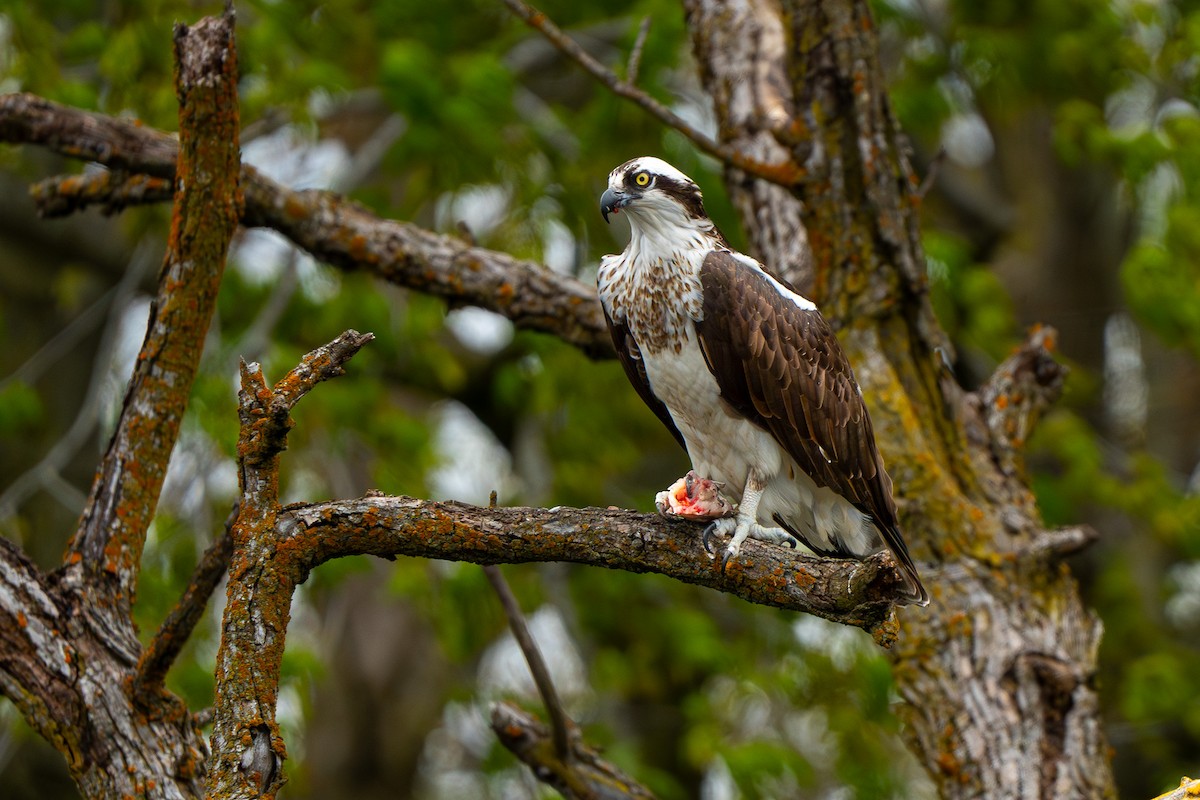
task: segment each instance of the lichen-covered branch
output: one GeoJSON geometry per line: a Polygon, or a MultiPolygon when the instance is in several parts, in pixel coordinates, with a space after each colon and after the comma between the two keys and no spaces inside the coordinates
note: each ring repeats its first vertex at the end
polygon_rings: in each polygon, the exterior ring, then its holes
{"type": "Polygon", "coordinates": [[[488,564],[565,561],[641,573],[653,572],[694,584],[711,587],[755,603],[806,612],[871,631],[884,645],[893,641],[892,601],[898,594],[899,578],[889,557],[881,553],[862,562],[806,557],[774,545],[750,541],[737,564],[731,563],[726,570],[702,548],[700,525],[626,510],[594,508],[484,508],[456,502],[437,502],[405,497],[369,496],[358,499],[292,506],[280,512],[278,551],[302,574],[331,558],[357,554],[400,555],[488,564]]]}
{"type": "Polygon", "coordinates": [[[491,726],[501,743],[529,767],[537,778],[554,788],[568,800],[618,800],[623,797],[638,800],[653,800],[654,794],[600,756],[598,752],[584,744],[579,736],[571,737],[569,758],[559,756],[554,745],[551,733],[536,717],[511,703],[501,702],[492,706],[491,726]]]}
{"type": "Polygon", "coordinates": [[[245,225],[269,227],[281,233],[318,258],[344,269],[362,271],[404,287],[501,313],[520,327],[551,333],[594,357],[610,357],[613,350],[594,287],[511,255],[479,247],[406,223],[382,219],[335,193],[315,190],[291,191],[259,175],[247,166],[245,225]]]}
{"type": "Polygon", "coordinates": [[[114,117],[73,109],[28,93],[0,94],[0,141],[39,144],[67,156],[102,164],[113,170],[138,173],[174,180],[178,153],[178,142],[166,134],[146,129],[134,120],[114,117]]]}
{"type": "MultiPolygon", "coordinates": [[[[361,271],[399,285],[496,312],[512,320],[518,327],[550,333],[596,358],[612,358],[614,351],[593,286],[529,261],[480,247],[403,222],[384,220],[336,193],[312,190],[293,192],[243,164],[240,180],[245,200],[243,225],[274,228],[317,258],[343,269],[361,271]]],[[[131,122],[67,107],[27,94],[0,95],[0,141],[42,145],[71,156],[87,158],[111,168],[173,178],[177,146],[171,136],[131,122]]]]}
{"type": "MultiPolygon", "coordinates": [[[[68,548],[68,561],[90,576],[102,575],[113,581],[109,590],[126,614],[131,606],[147,528],[153,517],[170,455],[175,443],[215,304],[227,252],[239,216],[237,182],[239,160],[236,57],[233,44],[233,24],[231,19],[205,19],[192,28],[178,26],[175,33],[177,93],[180,99],[180,140],[176,198],[168,249],[143,346],[131,377],[118,424],[100,465],[78,529],[68,548]]],[[[122,128],[92,118],[92,126],[113,132],[122,128]]],[[[121,146],[133,147],[126,136],[121,146]]]]}
{"type": "Polygon", "coordinates": [[[230,800],[274,794],[283,783],[282,764],[287,752],[275,722],[279,676],[292,596],[297,582],[295,572],[280,565],[277,539],[279,454],[285,449],[291,410],[302,397],[320,382],[343,374],[344,364],[374,337],[351,330],[311,352],[272,388],[267,386],[259,364],[243,365],[239,407],[241,426],[238,444],[241,494],[238,513],[231,530],[233,548],[216,670],[216,698],[213,717],[212,754],[207,786],[208,796],[230,800]]]}
{"type": "Polygon", "coordinates": [[[897,628],[892,603],[902,583],[894,564],[885,553],[862,562],[807,558],[775,546],[750,541],[741,559],[725,570],[703,549],[699,525],[615,509],[482,508],[455,502],[435,502],[403,497],[370,496],[354,500],[278,507],[278,468],[294,404],[319,381],[340,374],[344,363],[372,337],[348,331],[335,341],[308,354],[288,376],[269,388],[257,363],[243,367],[239,407],[241,430],[238,447],[242,490],[239,515],[232,528],[234,547],[217,667],[217,693],[212,741],[213,757],[208,786],[210,797],[247,798],[275,792],[281,784],[286,748],[275,723],[278,683],[292,594],[312,569],[334,558],[365,553],[389,558],[402,555],[490,564],[541,561],[568,561],[636,572],[655,572],[734,594],[753,602],[804,611],[867,629],[883,646],[893,645],[897,628]]]}
{"type": "Polygon", "coordinates": [[[80,175],[60,176],[40,181],[30,187],[30,194],[41,217],[48,218],[63,217],[92,206],[99,206],[104,214],[111,215],[129,206],[161,203],[172,200],[174,195],[174,187],[172,179],[142,174],[128,174],[120,172],[106,171],[80,175]]]}
{"type": "Polygon", "coordinates": [[[1002,474],[1015,475],[1019,468],[1019,456],[1037,421],[1060,397],[1068,369],[1053,357],[1057,336],[1053,327],[1036,326],[1023,344],[998,367],[985,383],[975,393],[975,399],[988,431],[992,451],[1002,474]]]}

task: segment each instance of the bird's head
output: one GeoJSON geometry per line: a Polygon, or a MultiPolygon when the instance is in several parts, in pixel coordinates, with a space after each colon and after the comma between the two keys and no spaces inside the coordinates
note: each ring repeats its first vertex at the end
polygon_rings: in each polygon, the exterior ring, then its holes
{"type": "Polygon", "coordinates": [[[614,169],[609,175],[608,186],[600,200],[600,209],[606,223],[610,215],[624,211],[630,215],[631,223],[641,222],[650,224],[674,221],[684,225],[690,221],[707,220],[699,187],[691,178],[661,159],[647,156],[631,160],[614,169]]]}

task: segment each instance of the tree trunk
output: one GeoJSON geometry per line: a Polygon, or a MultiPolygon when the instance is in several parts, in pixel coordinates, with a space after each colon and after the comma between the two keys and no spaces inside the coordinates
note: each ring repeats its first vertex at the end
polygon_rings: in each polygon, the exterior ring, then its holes
{"type": "Polygon", "coordinates": [[[872,414],[879,443],[895,483],[904,531],[934,596],[929,608],[903,611],[900,644],[892,653],[897,689],[909,703],[903,712],[910,744],[945,797],[1046,798],[1114,796],[1114,787],[1093,686],[1101,622],[1082,605],[1076,584],[1058,557],[1089,540],[1086,531],[1045,531],[1022,468],[1020,450],[1036,415],[1058,396],[1062,370],[1051,358],[1053,332],[1041,330],[976,393],[964,392],[949,373],[949,347],[928,302],[918,223],[916,185],[880,76],[874,25],[863,0],[750,0],[740,3],[685,0],[692,41],[706,87],[715,99],[722,139],[761,157],[789,159],[804,171],[790,198],[730,168],[725,176],[758,256],[808,290],[840,329],[872,414]],[[813,254],[811,277],[796,272],[798,241],[808,241],[813,254]],[[800,220],[808,237],[785,234],[800,220]]]}

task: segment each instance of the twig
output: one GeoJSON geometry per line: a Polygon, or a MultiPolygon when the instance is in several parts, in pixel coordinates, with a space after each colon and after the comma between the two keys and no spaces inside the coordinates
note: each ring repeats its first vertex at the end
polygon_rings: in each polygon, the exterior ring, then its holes
{"type": "Polygon", "coordinates": [[[531,768],[537,778],[555,789],[568,800],[584,800],[630,798],[634,800],[653,800],[654,796],[649,790],[628,776],[578,739],[572,742],[571,758],[569,762],[558,757],[545,743],[549,735],[544,725],[535,717],[512,703],[500,702],[492,706],[491,723],[493,730],[504,746],[531,768]]]}
{"type": "Polygon", "coordinates": [[[937,151],[929,163],[926,175],[916,191],[916,196],[923,199],[935,183],[941,168],[947,157],[947,152],[944,146],[939,146],[937,151]]]}
{"type": "Polygon", "coordinates": [[[159,203],[172,200],[175,187],[170,179],[139,174],[103,171],[89,174],[53,177],[34,184],[30,189],[38,214],[44,218],[62,217],[93,205],[99,205],[105,215],[114,214],[129,206],[159,203]]]}
{"type": "MultiPolygon", "coordinates": [[[[61,470],[76,455],[95,427],[98,417],[102,386],[108,374],[108,362],[114,348],[121,318],[142,277],[148,273],[153,261],[149,244],[145,240],[139,244],[117,286],[106,295],[108,319],[101,333],[93,369],[78,412],[68,429],[45,454],[37,464],[16,478],[0,495],[0,520],[16,512],[31,495],[48,484],[61,480],[61,470]]],[[[30,380],[56,358],[64,344],[56,337],[12,376],[20,374],[24,380],[30,380]],[[34,359],[43,359],[35,368],[34,359]]],[[[70,506],[71,513],[77,513],[86,500],[85,496],[81,501],[70,506]]],[[[56,497],[66,497],[61,491],[52,493],[56,497]]],[[[88,326],[83,324],[80,333],[87,332],[88,326]]]]}
{"type": "Polygon", "coordinates": [[[636,85],[642,54],[649,32],[652,19],[648,14],[640,24],[638,33],[627,63],[625,82],[632,86],[636,85]]]}
{"type": "Polygon", "coordinates": [[[602,65],[556,25],[542,12],[519,0],[502,0],[513,13],[544,36],[562,53],[573,60],[615,94],[630,100],[641,107],[661,122],[681,133],[700,149],[726,163],[762,179],[790,188],[803,177],[803,171],[790,161],[779,164],[765,164],[750,158],[736,149],[718,142],[695,128],[665,106],[629,82],[622,80],[611,70],[602,65]]]}
{"type": "Polygon", "coordinates": [[[233,549],[231,530],[238,514],[239,505],[235,503],[225,521],[222,534],[205,552],[196,566],[184,594],[160,626],[141,657],[134,681],[134,697],[144,704],[162,687],[166,674],[204,613],[208,600],[226,572],[233,549]]]}
{"type": "Polygon", "coordinates": [[[542,698],[550,719],[555,750],[559,758],[565,761],[570,759],[571,751],[568,732],[576,728],[565,712],[541,652],[533,638],[517,601],[497,565],[484,565],[483,570],[496,593],[504,610],[514,637],[523,653],[538,691],[542,698]]]}

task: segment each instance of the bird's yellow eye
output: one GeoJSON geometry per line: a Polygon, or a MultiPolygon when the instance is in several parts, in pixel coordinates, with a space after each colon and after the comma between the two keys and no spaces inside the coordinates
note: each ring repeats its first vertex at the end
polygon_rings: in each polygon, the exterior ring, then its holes
{"type": "Polygon", "coordinates": [[[639,172],[634,177],[635,184],[640,187],[645,187],[649,185],[651,180],[650,175],[646,172],[639,172]]]}

